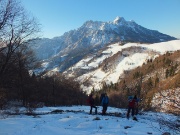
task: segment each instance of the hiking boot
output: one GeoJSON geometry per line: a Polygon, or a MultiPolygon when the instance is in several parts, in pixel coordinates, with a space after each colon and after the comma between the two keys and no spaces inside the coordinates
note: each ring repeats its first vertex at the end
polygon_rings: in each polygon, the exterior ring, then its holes
{"type": "Polygon", "coordinates": [[[136,117],[133,117],[133,120],[138,121],[136,117]]]}

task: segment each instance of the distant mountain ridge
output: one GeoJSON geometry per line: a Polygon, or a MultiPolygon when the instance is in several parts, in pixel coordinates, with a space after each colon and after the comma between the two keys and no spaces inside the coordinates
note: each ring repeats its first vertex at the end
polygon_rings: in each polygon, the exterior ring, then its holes
{"type": "Polygon", "coordinates": [[[62,73],[64,71],[74,64],[81,60],[85,56],[90,53],[95,52],[107,45],[112,43],[124,41],[123,42],[129,41],[132,42],[155,43],[165,41],[175,40],[176,38],[170,36],[159,32],[154,30],[150,30],[139,25],[133,21],[127,21],[122,17],[116,17],[114,21],[110,22],[92,21],[91,20],[86,22],[79,28],[75,30],[72,30],[63,34],[62,36],[51,39],[39,39],[35,41],[38,46],[33,47],[38,59],[42,61],[42,67],[37,71],[51,70],[55,68],[62,73]]]}

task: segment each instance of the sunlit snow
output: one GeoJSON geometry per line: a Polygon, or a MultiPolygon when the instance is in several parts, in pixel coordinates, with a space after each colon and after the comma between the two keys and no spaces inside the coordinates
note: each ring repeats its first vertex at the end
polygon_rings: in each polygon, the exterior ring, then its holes
{"type": "MultiPolygon", "coordinates": [[[[0,135],[145,135],[149,134],[156,135],[160,135],[164,132],[167,131],[171,133],[174,131],[165,127],[160,126],[158,120],[159,115],[164,116],[169,119],[174,120],[178,117],[171,115],[160,114],[149,112],[145,112],[141,115],[137,115],[138,121],[134,121],[131,117],[129,120],[125,117],[127,109],[123,109],[108,107],[107,113],[121,114],[118,117],[113,115],[114,116],[103,116],[99,114],[102,108],[101,105],[98,109],[98,115],[89,115],[89,106],[73,106],[71,107],[47,107],[39,108],[34,112],[38,114],[35,116],[28,116],[24,114],[26,110],[21,109],[21,115],[10,115],[6,116],[0,115],[0,135]],[[55,110],[62,110],[65,112],[59,113],[50,113],[55,110]],[[101,120],[95,120],[95,118],[99,118],[101,120]]],[[[2,115],[2,110],[1,113],[2,115]]]]}
{"type": "Polygon", "coordinates": [[[90,57],[82,60],[75,65],[74,64],[73,69],[78,69],[76,68],[85,69],[89,69],[90,71],[78,77],[77,80],[81,82],[82,83],[88,80],[89,81],[91,82],[91,85],[87,86],[82,85],[83,90],[87,92],[87,93],[91,92],[92,89],[98,90],[102,88],[102,82],[106,82],[107,84],[114,83],[118,82],[119,78],[123,75],[124,71],[127,71],[135,68],[142,65],[144,63],[149,59],[153,59],[167,52],[168,51],[173,51],[180,50],[180,40],[176,40],[172,41],[164,42],[159,43],[149,44],[129,43],[125,44],[126,45],[121,45],[118,43],[112,44],[107,47],[107,49],[102,52],[100,57],[90,57]],[[121,51],[123,55],[124,54],[128,54],[128,56],[122,57],[120,57],[118,61],[120,63],[116,63],[116,65],[107,72],[102,71],[102,69],[97,67],[105,60],[105,59],[112,56],[121,51]],[[143,52],[136,52],[123,51],[121,50],[123,49],[131,48],[129,47],[139,47],[141,48],[143,52]],[[90,70],[94,68],[97,68],[93,70],[90,70]]]}

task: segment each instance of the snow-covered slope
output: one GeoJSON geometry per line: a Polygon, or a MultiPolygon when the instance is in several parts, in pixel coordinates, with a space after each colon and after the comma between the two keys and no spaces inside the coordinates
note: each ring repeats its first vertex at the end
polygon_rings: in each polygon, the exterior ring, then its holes
{"type": "Polygon", "coordinates": [[[109,84],[111,83],[115,83],[119,81],[119,78],[123,78],[124,73],[129,71],[130,70],[142,65],[144,62],[145,64],[148,59],[153,59],[160,55],[164,54],[168,51],[173,51],[180,50],[180,40],[173,40],[175,41],[164,42],[152,44],[147,44],[129,43],[122,45],[119,43],[112,44],[108,46],[103,51],[90,55],[83,59],[63,73],[66,75],[70,77],[72,76],[77,78],[78,81],[81,82],[83,90],[89,93],[94,89],[94,90],[98,90],[102,88],[103,83],[109,84]]]}
{"type": "Polygon", "coordinates": [[[173,112],[175,114],[179,114],[180,110],[180,106],[179,108],[180,102],[180,87],[178,88],[165,90],[163,91],[157,92],[154,96],[152,100],[152,107],[159,111],[160,112],[167,112],[171,113],[173,112]]]}
{"type": "MultiPolygon", "coordinates": [[[[170,115],[159,113],[160,114],[149,112],[144,112],[143,115],[137,115],[138,121],[135,121],[130,118],[129,121],[126,117],[126,109],[123,109],[108,107],[107,113],[113,113],[118,115],[116,116],[89,115],[89,106],[74,106],[70,107],[48,107],[38,108],[35,112],[42,115],[28,116],[23,114],[27,112],[22,110],[20,111],[21,115],[12,115],[6,116],[3,118],[0,114],[0,135],[146,135],[150,134],[155,135],[161,135],[166,132],[177,135],[180,132],[174,132],[173,128],[169,128],[164,125],[160,125],[159,121],[159,117],[163,117],[167,120],[173,124],[177,124],[178,118],[177,116],[170,115]],[[50,113],[54,111],[57,111],[57,113],[50,113]]],[[[98,112],[103,108],[99,107],[98,112]]]]}

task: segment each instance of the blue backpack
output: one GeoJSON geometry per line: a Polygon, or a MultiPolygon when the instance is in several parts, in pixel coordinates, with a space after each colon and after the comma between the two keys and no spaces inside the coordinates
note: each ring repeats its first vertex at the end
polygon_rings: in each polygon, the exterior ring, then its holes
{"type": "Polygon", "coordinates": [[[102,100],[102,104],[108,104],[109,103],[109,99],[106,95],[102,100]]]}

